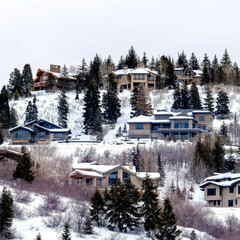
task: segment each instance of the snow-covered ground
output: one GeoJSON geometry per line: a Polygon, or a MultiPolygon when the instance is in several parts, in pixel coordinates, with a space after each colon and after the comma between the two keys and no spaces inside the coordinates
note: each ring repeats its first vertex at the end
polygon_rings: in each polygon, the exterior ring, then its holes
{"type": "MultiPolygon", "coordinates": [[[[118,120],[115,126],[104,126],[104,131],[105,135],[102,143],[60,143],[54,142],[50,144],[57,148],[58,154],[72,157],[74,163],[81,161],[81,153],[93,149],[99,157],[107,154],[111,157],[115,154],[120,154],[124,151],[130,150],[134,146],[136,146],[137,142],[135,139],[129,142],[124,141],[124,138],[116,138],[115,136],[119,127],[123,129],[124,125],[130,118],[130,112],[131,110],[129,102],[130,96],[130,91],[124,91],[118,95],[121,100],[122,110],[122,115],[118,120]]],[[[44,196],[31,193],[33,201],[27,204],[19,203],[25,210],[23,219],[14,219],[13,227],[18,238],[15,239],[33,240],[39,231],[42,235],[42,239],[59,239],[62,228],[48,228],[41,217],[37,215],[37,207],[43,202],[44,196]]],[[[90,138],[83,134],[83,94],[80,93],[79,100],[75,100],[75,92],[67,92],[67,96],[70,109],[70,113],[68,119],[68,126],[74,135],[83,140],[90,138]]],[[[43,91],[33,92],[37,96],[38,117],[57,124],[58,124],[57,104],[59,93],[47,93],[43,91]]],[[[80,235],[77,233],[72,233],[72,239],[97,239],[101,240],[110,239],[135,239],[142,240],[147,238],[142,234],[126,234],[114,233],[104,228],[94,228],[95,234],[90,236],[80,235]]],[[[151,103],[154,109],[165,109],[170,110],[173,101],[172,98],[173,90],[160,90],[150,92],[151,103]]],[[[232,87],[227,87],[226,92],[227,90],[230,102],[230,109],[233,114],[240,112],[240,88],[232,87]]],[[[15,101],[10,101],[10,105],[16,109],[19,117],[19,124],[23,124],[25,117],[25,111],[29,100],[33,98],[26,98],[15,101]]],[[[222,221],[227,214],[233,214],[239,217],[240,209],[221,208],[210,208],[222,221]]],[[[195,193],[193,197],[193,202],[204,204],[203,196],[203,192],[199,190],[198,185],[195,185],[195,193]]],[[[172,179],[176,178],[176,171],[171,171],[171,169],[167,169],[166,185],[170,186],[172,179]]],[[[179,173],[179,181],[181,185],[188,185],[192,184],[185,179],[185,171],[184,166],[179,173]]],[[[139,141],[146,147],[150,147],[154,145],[155,141],[145,140],[139,141]]],[[[215,120],[213,124],[215,129],[219,129],[223,120],[215,120]]],[[[215,99],[219,88],[224,86],[212,87],[215,99]]],[[[212,239],[207,237],[195,230],[200,239],[212,239]]],[[[205,98],[203,87],[199,87],[200,97],[205,98]]],[[[178,143],[158,141],[164,144],[176,144],[178,143]]],[[[2,147],[6,148],[10,147],[5,142],[2,147]]],[[[183,232],[189,232],[193,229],[183,229],[183,232]]],[[[225,120],[226,124],[234,120],[225,120]]],[[[191,144],[187,140],[184,144],[191,144]]],[[[16,190],[12,189],[14,196],[16,190]]],[[[20,149],[20,145],[15,147],[20,149]]],[[[189,239],[184,237],[181,239],[189,239]]],[[[69,198],[67,201],[71,201],[69,198]]]]}

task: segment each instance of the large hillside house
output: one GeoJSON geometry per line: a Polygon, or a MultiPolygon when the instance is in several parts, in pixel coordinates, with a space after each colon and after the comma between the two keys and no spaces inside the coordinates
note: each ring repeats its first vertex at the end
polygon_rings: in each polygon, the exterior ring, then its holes
{"type": "Polygon", "coordinates": [[[182,83],[187,83],[189,85],[193,83],[193,81],[196,85],[200,85],[202,80],[202,71],[200,70],[192,70],[188,68],[184,69],[185,68],[175,68],[175,74],[177,78],[177,82],[182,83]]]}
{"type": "Polygon", "coordinates": [[[86,185],[97,186],[101,188],[110,187],[110,185],[115,183],[117,177],[123,184],[129,178],[133,184],[140,189],[142,188],[143,179],[145,181],[147,173],[155,186],[158,186],[158,182],[160,178],[160,174],[157,172],[137,172],[131,161],[128,166],[124,166],[120,164],[118,165],[100,165],[95,162],[90,163],[82,163],[73,165],[73,169],[72,173],[68,176],[72,179],[72,183],[77,183],[81,185],[86,185]]]}
{"type": "Polygon", "coordinates": [[[38,120],[26,123],[24,126],[20,125],[9,130],[9,131],[11,135],[11,144],[16,145],[24,145],[38,143],[38,144],[43,143],[49,143],[50,141],[54,141],[67,140],[68,134],[72,133],[69,129],[65,129],[61,127],[42,119],[38,120]]]}
{"type": "Polygon", "coordinates": [[[200,185],[200,189],[205,192],[204,193],[204,200],[207,201],[208,205],[212,207],[240,207],[240,173],[235,173],[227,172],[229,173],[225,173],[221,174],[217,173],[213,176],[209,177],[205,179],[203,184],[200,185]]]}
{"type": "Polygon", "coordinates": [[[59,89],[69,90],[73,90],[76,89],[77,78],[77,74],[73,73],[69,73],[68,76],[64,76],[61,72],[61,66],[57,65],[50,65],[50,70],[46,69],[43,69],[39,68],[36,74],[36,78],[34,79],[33,86],[33,91],[42,90],[59,89]]]}
{"type": "Polygon", "coordinates": [[[131,89],[131,93],[135,87],[142,83],[144,85],[145,89],[149,89],[152,90],[156,88],[156,76],[158,75],[157,71],[150,70],[149,68],[144,68],[146,67],[140,65],[135,69],[131,69],[125,68],[112,72],[116,75],[117,79],[118,85],[119,90],[126,89],[131,89]]]}
{"type": "Polygon", "coordinates": [[[175,138],[179,140],[183,139],[187,140],[194,137],[203,132],[212,131],[213,125],[213,115],[210,111],[206,110],[199,110],[187,111],[178,113],[164,110],[156,110],[152,116],[141,116],[135,117],[126,122],[129,124],[129,138],[140,138],[163,139],[171,139],[175,138]]]}

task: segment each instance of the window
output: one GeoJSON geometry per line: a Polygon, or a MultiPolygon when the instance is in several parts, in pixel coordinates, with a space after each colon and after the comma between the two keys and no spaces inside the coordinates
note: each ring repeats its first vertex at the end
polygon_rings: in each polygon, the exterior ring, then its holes
{"type": "Polygon", "coordinates": [[[216,195],[216,188],[211,188],[207,189],[207,196],[212,196],[216,195]]]}
{"type": "Polygon", "coordinates": [[[188,122],[175,122],[174,127],[175,128],[188,128],[189,126],[188,122]]]}
{"type": "Polygon", "coordinates": [[[237,199],[235,199],[235,205],[237,205],[237,199]]]}
{"type": "Polygon", "coordinates": [[[222,196],[222,187],[220,190],[220,196],[222,196]]]}
{"type": "Polygon", "coordinates": [[[29,132],[27,131],[25,131],[25,139],[28,139],[29,137],[29,132]]]}
{"type": "Polygon", "coordinates": [[[240,186],[238,186],[238,194],[240,194],[240,186]]]}
{"type": "Polygon", "coordinates": [[[216,206],[216,200],[214,200],[214,206],[216,206]]]}
{"type": "Polygon", "coordinates": [[[14,133],[14,139],[18,139],[18,131],[17,131],[15,132],[14,133]]]}
{"type": "Polygon", "coordinates": [[[133,76],[133,80],[145,80],[145,74],[134,74],[133,76]]]}
{"type": "Polygon", "coordinates": [[[205,121],[205,116],[199,116],[199,121],[205,121]]]}
{"type": "Polygon", "coordinates": [[[228,207],[232,207],[233,205],[233,200],[228,200],[228,207]]]}
{"type": "Polygon", "coordinates": [[[141,130],[139,129],[144,129],[144,125],[142,124],[136,124],[136,129],[141,130]]]}
{"type": "Polygon", "coordinates": [[[212,122],[212,118],[210,116],[210,122],[212,122]]]}
{"type": "Polygon", "coordinates": [[[220,202],[222,201],[218,200],[218,206],[220,206],[220,202]]]}
{"type": "Polygon", "coordinates": [[[127,179],[131,178],[130,177],[130,174],[126,173],[128,172],[123,171],[122,176],[122,182],[125,183],[127,179]]]}
{"type": "Polygon", "coordinates": [[[118,172],[116,171],[110,174],[109,175],[109,185],[114,184],[115,184],[116,180],[116,179],[118,176],[118,172]]]}
{"type": "Polygon", "coordinates": [[[206,125],[202,125],[198,127],[199,129],[206,130],[206,125]]]}
{"type": "Polygon", "coordinates": [[[92,178],[86,178],[86,184],[88,185],[92,185],[92,178]]]}
{"type": "Polygon", "coordinates": [[[45,132],[39,132],[38,135],[38,139],[41,140],[45,140],[46,136],[45,132]]]}
{"type": "Polygon", "coordinates": [[[19,131],[19,139],[23,139],[23,131],[19,131]]]}
{"type": "Polygon", "coordinates": [[[154,81],[155,80],[154,75],[150,75],[152,76],[148,76],[148,81],[154,81]]]}
{"type": "Polygon", "coordinates": [[[230,187],[229,189],[229,193],[234,193],[234,187],[230,187]]]}
{"type": "Polygon", "coordinates": [[[61,133],[54,133],[54,138],[62,138],[63,134],[61,133]]]}

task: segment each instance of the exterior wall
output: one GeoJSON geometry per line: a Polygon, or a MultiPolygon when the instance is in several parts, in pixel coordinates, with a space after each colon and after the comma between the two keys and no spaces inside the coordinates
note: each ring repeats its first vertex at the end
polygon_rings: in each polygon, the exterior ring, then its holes
{"type": "Polygon", "coordinates": [[[204,188],[204,200],[207,201],[222,200],[222,196],[220,196],[220,188],[218,186],[211,184],[210,184],[204,188]],[[210,196],[207,195],[207,190],[210,189],[214,189],[212,188],[216,189],[216,195],[210,196]]]}
{"type": "Polygon", "coordinates": [[[119,75],[117,78],[118,86],[118,90],[124,89],[128,89],[130,84],[131,84],[131,80],[130,80],[128,75],[123,75],[119,75]],[[122,77],[120,78],[119,76],[120,76],[122,77]]]}
{"type": "MultiPolygon", "coordinates": [[[[174,126],[176,122],[187,122],[188,123],[188,127],[189,129],[193,128],[193,120],[189,119],[184,119],[186,120],[182,119],[177,120],[179,119],[177,119],[173,119],[175,120],[171,120],[171,128],[174,129],[175,129],[174,126]]],[[[180,127],[179,129],[181,129],[180,127]]]]}
{"type": "Polygon", "coordinates": [[[17,144],[26,145],[24,144],[29,144],[32,137],[32,136],[31,132],[29,132],[23,129],[22,130],[21,129],[11,132],[11,144],[15,145],[17,144]],[[18,132],[18,136],[19,136],[19,132],[22,131],[23,133],[24,138],[22,139],[17,138],[17,139],[14,138],[14,134],[17,132],[18,132]],[[25,132],[28,132],[28,138],[25,138],[25,132]]]}
{"type": "Polygon", "coordinates": [[[194,113],[195,118],[198,122],[198,126],[199,125],[203,124],[206,125],[206,130],[211,131],[213,128],[213,116],[210,114],[198,113],[194,113]],[[200,121],[200,116],[204,116],[205,120],[206,121],[200,121]]]}
{"type": "Polygon", "coordinates": [[[66,133],[62,133],[62,137],[57,138],[59,137],[54,137],[54,133],[50,133],[49,137],[49,141],[56,140],[66,140],[66,133]]]}
{"type": "Polygon", "coordinates": [[[151,127],[150,123],[144,123],[143,125],[143,129],[136,129],[136,123],[130,123],[129,126],[129,136],[131,137],[135,137],[140,136],[138,137],[145,136],[148,138],[150,137],[150,131],[151,127]]]}
{"type": "Polygon", "coordinates": [[[134,80],[134,75],[136,74],[130,74],[131,82],[131,89],[130,87],[131,92],[132,92],[135,86],[133,85],[135,84],[139,85],[139,84],[143,83],[146,90],[151,89],[155,89],[156,83],[156,77],[155,75],[150,73],[151,76],[154,76],[154,81],[148,81],[148,74],[143,74],[145,75],[143,80],[134,80]],[[151,88],[148,87],[151,85],[153,85],[153,87],[151,88]]]}

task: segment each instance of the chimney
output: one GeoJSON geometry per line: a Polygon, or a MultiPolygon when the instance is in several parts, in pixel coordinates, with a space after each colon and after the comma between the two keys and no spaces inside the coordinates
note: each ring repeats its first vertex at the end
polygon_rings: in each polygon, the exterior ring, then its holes
{"type": "Polygon", "coordinates": [[[55,65],[51,64],[50,67],[50,72],[61,73],[61,66],[59,65],[55,65]]]}
{"type": "Polygon", "coordinates": [[[129,169],[132,170],[133,170],[133,162],[131,161],[129,161],[129,169]]]}

